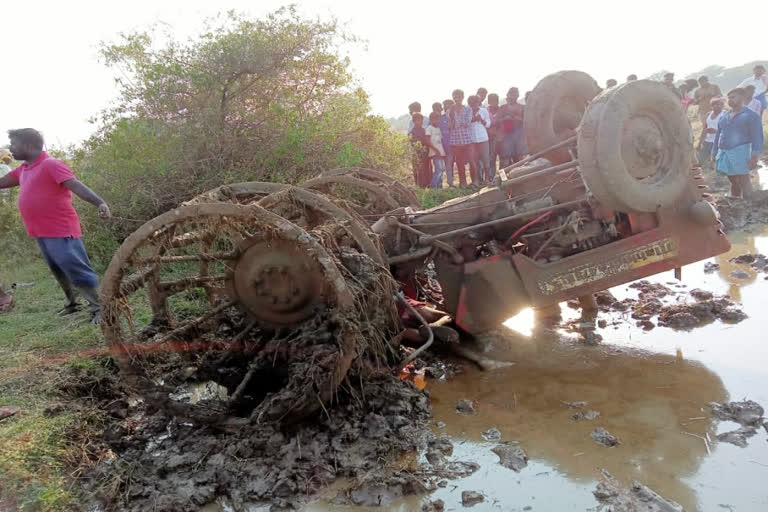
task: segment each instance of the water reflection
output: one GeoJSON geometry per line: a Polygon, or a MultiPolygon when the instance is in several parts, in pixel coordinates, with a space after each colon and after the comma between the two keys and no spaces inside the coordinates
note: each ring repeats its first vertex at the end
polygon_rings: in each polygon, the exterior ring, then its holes
{"type": "Polygon", "coordinates": [[[700,364],[675,356],[614,347],[586,347],[551,333],[534,333],[535,342],[500,331],[486,337],[494,356],[515,361],[516,365],[508,370],[492,373],[470,372],[460,378],[433,385],[433,406],[436,419],[447,422],[446,432],[453,438],[481,442],[481,432],[491,426],[498,427],[505,439],[519,440],[531,458],[544,461],[572,479],[586,484],[595,481],[597,467],[603,467],[623,481],[640,480],[664,495],[672,497],[691,510],[695,510],[695,493],[679,478],[694,473],[707,452],[703,440],[680,433],[684,431],[701,436],[714,436],[714,426],[702,409],[711,400],[725,400],[727,393],[720,378],[700,364]],[[595,421],[575,421],[570,418],[574,411],[562,405],[564,401],[588,401],[590,408],[601,412],[595,421]],[[605,448],[591,440],[589,433],[600,425],[623,440],[618,448],[605,448]],[[457,416],[453,408],[460,397],[478,400],[479,414],[475,416],[457,416]]]}

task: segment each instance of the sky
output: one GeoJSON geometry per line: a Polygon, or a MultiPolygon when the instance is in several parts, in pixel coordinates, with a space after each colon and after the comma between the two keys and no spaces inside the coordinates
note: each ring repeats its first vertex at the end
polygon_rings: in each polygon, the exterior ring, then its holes
{"type": "MultiPolygon", "coordinates": [[[[420,1],[310,0],[294,2],[305,16],[338,19],[348,31],[366,42],[347,48],[358,83],[370,94],[373,112],[391,118],[407,113],[407,105],[416,100],[425,105],[448,98],[452,89],[461,88],[469,94],[482,86],[503,96],[511,85],[530,91],[543,76],[565,68],[589,72],[601,85],[609,78],[623,79],[631,72],[643,77],[663,69],[673,70],[679,78],[713,64],[731,66],[768,57],[762,24],[738,22],[729,32],[726,3],[701,0],[697,3],[654,0],[638,2],[591,0],[551,0],[524,2],[490,0],[482,2],[420,1]]],[[[182,40],[197,33],[203,18],[231,9],[257,17],[286,4],[275,0],[206,0],[57,1],[39,0],[35,2],[5,2],[1,13],[4,78],[0,79],[0,146],[7,143],[4,134],[10,128],[33,127],[42,131],[50,145],[62,146],[81,142],[96,130],[89,120],[115,100],[114,72],[98,61],[98,44],[117,40],[118,34],[162,23],[182,40]]],[[[739,1],[741,13],[764,11],[761,1],[739,1]]]]}

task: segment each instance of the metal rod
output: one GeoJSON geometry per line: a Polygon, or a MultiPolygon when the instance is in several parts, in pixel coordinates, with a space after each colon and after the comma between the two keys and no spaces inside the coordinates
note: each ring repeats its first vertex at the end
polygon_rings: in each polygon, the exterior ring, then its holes
{"type": "Polygon", "coordinates": [[[530,155],[517,162],[516,162],[511,165],[504,168],[503,169],[505,172],[522,166],[555,150],[560,148],[571,144],[577,140],[577,136],[573,136],[547,148],[530,155]]]}
{"type": "Polygon", "coordinates": [[[409,310],[422,324],[428,330],[428,339],[424,344],[413,352],[400,363],[399,368],[400,369],[404,368],[408,363],[412,361],[427,349],[434,342],[434,334],[432,328],[418,312],[406,299],[402,291],[401,291],[394,295],[395,300],[401,301],[409,310]]]}
{"type": "Polygon", "coordinates": [[[509,187],[528,180],[534,177],[537,177],[561,171],[575,168],[579,165],[578,161],[571,161],[565,163],[550,167],[514,178],[509,179],[501,183],[501,188],[509,188],[509,187]]]}
{"type": "Polygon", "coordinates": [[[432,251],[432,247],[430,246],[428,247],[422,248],[416,251],[403,254],[395,256],[389,257],[387,261],[388,265],[392,265],[402,263],[427,256],[432,251]]]}
{"type": "Polygon", "coordinates": [[[523,219],[529,217],[534,217],[548,211],[575,206],[587,202],[586,198],[570,201],[517,214],[511,216],[505,217],[459,229],[421,238],[418,242],[422,245],[430,245],[435,240],[439,240],[474,231],[478,229],[484,228],[506,223],[511,221],[523,219]]]}

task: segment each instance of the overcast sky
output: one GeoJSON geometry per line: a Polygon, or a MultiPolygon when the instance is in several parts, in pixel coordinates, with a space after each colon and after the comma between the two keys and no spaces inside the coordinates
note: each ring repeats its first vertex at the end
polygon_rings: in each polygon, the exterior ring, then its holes
{"type": "MultiPolygon", "coordinates": [[[[362,0],[311,0],[296,2],[304,15],[338,18],[350,32],[368,41],[351,52],[352,64],[360,83],[370,93],[374,112],[391,118],[407,112],[407,105],[414,99],[426,104],[447,98],[454,87],[473,92],[481,85],[503,96],[508,86],[517,86],[523,91],[530,90],[543,75],[562,69],[578,69],[588,72],[602,85],[608,77],[621,80],[632,72],[644,77],[663,68],[675,71],[679,77],[714,63],[729,66],[768,57],[763,19],[764,3],[751,0],[738,2],[739,22],[730,24],[726,2],[683,2],[652,0],[637,2],[590,0],[495,1],[465,2],[396,0],[373,2],[362,0]]],[[[94,131],[88,121],[116,96],[111,73],[97,59],[98,42],[116,40],[117,33],[141,28],[158,21],[168,25],[181,39],[195,33],[203,18],[231,8],[257,17],[286,3],[272,0],[204,0],[57,1],[39,0],[35,2],[4,2],[2,12],[3,77],[1,81],[0,145],[5,144],[6,129],[31,126],[42,130],[50,144],[60,145],[79,142],[94,131]]]]}

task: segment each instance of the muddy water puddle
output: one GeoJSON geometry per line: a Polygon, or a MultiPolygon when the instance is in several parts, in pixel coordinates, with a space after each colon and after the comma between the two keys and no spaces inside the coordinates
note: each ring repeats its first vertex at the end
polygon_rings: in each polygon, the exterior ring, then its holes
{"type": "MultiPolygon", "coordinates": [[[[507,327],[479,339],[490,357],[516,362],[513,367],[485,374],[468,366],[465,373],[446,381],[429,381],[436,435],[447,435],[454,444],[452,459],[478,462],[481,468],[469,477],[453,480],[428,495],[395,501],[386,510],[414,511],[430,500],[443,499],[446,510],[462,510],[461,493],[465,490],[479,491],[486,499],[472,510],[598,510],[593,493],[602,467],[627,486],[636,480],[690,511],[768,511],[768,436],[763,428],[742,448],[716,440],[717,434],[737,429],[738,425],[713,419],[707,403],[747,398],[768,406],[768,334],[764,319],[768,317],[768,274],[727,261],[743,253],[768,253],[768,228],[761,226],[750,232],[731,233],[732,252],[708,260],[721,266],[715,273],[704,273],[705,261],[684,267],[682,281],[676,282],[671,271],[648,279],[682,293],[668,300],[693,300],[686,292],[697,287],[722,295],[729,294],[750,318],[733,325],[716,322],[690,331],[677,331],[660,326],[648,332],[636,327],[628,312],[618,325],[611,325],[622,313],[599,313],[609,324],[596,330],[604,339],[598,346],[584,346],[573,333],[538,330],[532,312],[526,311],[507,323],[507,327]],[[518,441],[531,460],[519,473],[498,465],[499,457],[490,451],[498,443],[485,441],[481,433],[494,426],[503,440],[518,441]],[[610,448],[599,445],[589,436],[599,426],[619,438],[621,444],[610,448]],[[472,399],[477,407],[474,415],[458,415],[455,408],[459,399],[472,399]],[[600,412],[596,419],[571,419],[579,410],[600,412]],[[571,409],[562,402],[588,402],[583,409],[571,409]],[[735,270],[747,272],[747,277],[732,277],[735,270]]],[[[309,505],[306,510],[367,510],[350,507],[336,507],[322,500],[309,505]]],[[[625,285],[611,290],[617,298],[635,297],[636,291],[625,285]]],[[[562,306],[564,320],[579,318],[579,311],[562,306]]]]}

